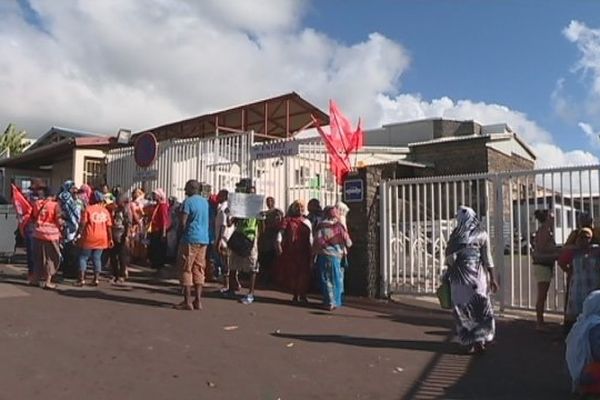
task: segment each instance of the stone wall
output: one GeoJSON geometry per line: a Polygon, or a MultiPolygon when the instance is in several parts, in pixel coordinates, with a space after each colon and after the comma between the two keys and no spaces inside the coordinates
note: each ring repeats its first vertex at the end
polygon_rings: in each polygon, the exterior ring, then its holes
{"type": "Polygon", "coordinates": [[[346,274],[346,291],[349,295],[375,297],[379,296],[380,282],[379,260],[380,256],[379,244],[380,240],[379,215],[379,206],[380,202],[379,187],[381,181],[396,178],[398,174],[396,163],[387,164],[360,168],[357,173],[350,175],[347,179],[363,179],[364,197],[363,202],[355,203],[347,203],[350,209],[347,220],[350,235],[354,244],[349,252],[349,268],[346,274]]]}

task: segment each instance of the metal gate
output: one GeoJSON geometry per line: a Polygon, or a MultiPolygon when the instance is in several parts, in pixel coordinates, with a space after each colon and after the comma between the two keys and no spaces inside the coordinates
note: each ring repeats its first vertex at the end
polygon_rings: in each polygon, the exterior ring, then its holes
{"type": "Polygon", "coordinates": [[[145,168],[139,167],[134,161],[134,147],[129,147],[111,150],[108,155],[107,176],[108,184],[112,186],[120,185],[124,192],[129,193],[138,187],[142,187],[148,192],[162,187],[169,196],[175,196],[181,199],[185,196],[184,187],[187,180],[193,179],[210,184],[212,188],[224,188],[233,190],[236,184],[241,178],[249,176],[251,171],[250,148],[252,141],[251,134],[226,135],[203,139],[182,139],[159,142],[157,157],[152,166],[145,168]]]}
{"type": "Polygon", "coordinates": [[[143,187],[147,192],[162,187],[169,196],[184,197],[184,185],[187,180],[192,179],[207,183],[213,188],[213,192],[223,189],[233,191],[237,182],[243,178],[252,177],[258,193],[274,197],[279,208],[285,208],[294,200],[316,198],[325,204],[334,204],[339,198],[339,188],[330,172],[327,153],[319,138],[278,140],[271,143],[285,143],[288,147],[298,149],[293,154],[257,159],[252,158],[253,149],[264,146],[265,142],[255,144],[253,132],[230,134],[201,139],[197,138],[164,141],[159,143],[157,159],[152,166],[145,168],[137,166],[134,159],[134,148],[130,147],[111,150],[108,155],[107,180],[110,186],[120,185],[124,192],[129,193],[136,187],[143,187]]]}
{"type": "MultiPolygon", "coordinates": [[[[500,306],[521,309],[535,309],[536,284],[533,272],[531,253],[531,238],[539,226],[533,214],[538,209],[553,210],[555,217],[554,226],[556,243],[562,246],[576,226],[578,218],[583,212],[600,217],[600,165],[564,168],[401,180],[384,182],[381,186],[381,291],[386,296],[393,292],[433,294],[439,283],[439,279],[444,269],[444,251],[454,224],[454,215],[461,204],[474,209],[488,232],[493,257],[501,288],[497,296],[500,306]]],[[[556,265],[554,277],[548,297],[547,309],[551,311],[563,310],[566,278],[556,265]]]]}

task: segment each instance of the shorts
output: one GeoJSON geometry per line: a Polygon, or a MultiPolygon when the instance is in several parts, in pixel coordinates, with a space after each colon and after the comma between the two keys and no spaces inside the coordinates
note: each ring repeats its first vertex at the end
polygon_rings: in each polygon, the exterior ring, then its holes
{"type": "Polygon", "coordinates": [[[179,247],[178,256],[178,264],[180,271],[180,282],[182,286],[203,285],[205,281],[206,255],[207,246],[202,244],[185,244],[181,243],[179,247]]]}
{"type": "Polygon", "coordinates": [[[244,257],[237,255],[234,251],[229,250],[229,271],[239,271],[257,273],[259,272],[258,253],[257,243],[255,239],[253,247],[249,256],[244,257]]]}
{"type": "Polygon", "coordinates": [[[553,277],[554,269],[553,267],[545,266],[537,264],[533,264],[533,273],[535,280],[539,283],[551,282],[551,281],[553,277]]]}

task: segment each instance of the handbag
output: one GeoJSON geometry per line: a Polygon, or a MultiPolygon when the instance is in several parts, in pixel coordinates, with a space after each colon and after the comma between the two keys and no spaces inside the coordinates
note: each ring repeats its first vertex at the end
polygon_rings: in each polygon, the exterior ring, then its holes
{"type": "Polygon", "coordinates": [[[440,305],[442,309],[452,309],[451,291],[449,282],[445,279],[442,284],[437,288],[436,292],[440,305]]]}
{"type": "Polygon", "coordinates": [[[228,239],[227,244],[228,248],[232,251],[237,255],[241,257],[248,257],[251,255],[254,244],[254,242],[249,239],[242,233],[238,231],[234,231],[230,238],[228,239]]]}
{"type": "Polygon", "coordinates": [[[543,253],[534,251],[532,254],[532,258],[535,265],[536,264],[548,267],[554,267],[554,264],[557,258],[557,255],[553,253],[543,253]]]}

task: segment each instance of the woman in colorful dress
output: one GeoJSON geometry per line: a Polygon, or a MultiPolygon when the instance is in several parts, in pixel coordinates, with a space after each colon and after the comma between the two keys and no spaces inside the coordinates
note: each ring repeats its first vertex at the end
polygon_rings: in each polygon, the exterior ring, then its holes
{"type": "Polygon", "coordinates": [[[446,258],[447,270],[444,277],[450,283],[453,309],[456,325],[456,331],[458,340],[468,353],[485,351],[485,345],[493,340],[495,333],[495,323],[490,296],[490,289],[494,294],[498,289],[493,269],[493,264],[490,252],[489,239],[486,231],[480,224],[473,209],[462,205],[456,215],[457,225],[451,234],[446,250],[446,258]]]}
{"type": "Polygon", "coordinates": [[[276,241],[276,248],[279,255],[277,262],[277,270],[276,274],[279,285],[285,290],[290,291],[293,295],[292,302],[296,303],[299,301],[308,304],[307,293],[310,288],[311,282],[312,250],[311,252],[312,240],[312,233],[311,222],[304,215],[304,205],[300,201],[296,201],[289,207],[288,212],[281,225],[276,241]]]}
{"type": "Polygon", "coordinates": [[[580,229],[576,241],[575,247],[571,247],[564,250],[558,259],[558,264],[571,278],[569,281],[568,296],[565,315],[565,326],[567,333],[577,319],[583,308],[583,303],[588,294],[600,287],[600,247],[591,243],[593,236],[593,231],[589,228],[585,227],[580,229]]]}
{"type": "Polygon", "coordinates": [[[342,261],[346,253],[346,249],[350,247],[352,243],[345,227],[339,220],[338,208],[334,207],[326,207],[324,211],[324,220],[318,224],[315,235],[313,247],[314,252],[317,256],[317,264],[324,304],[327,309],[331,311],[342,305],[342,298],[344,291],[344,269],[342,265],[342,261]]]}
{"type": "Polygon", "coordinates": [[[133,191],[132,200],[130,203],[131,227],[130,254],[133,259],[141,263],[145,262],[147,252],[143,241],[145,233],[144,214],[144,209],[146,202],[144,192],[138,188],[133,191]]]}
{"type": "Polygon", "coordinates": [[[73,180],[66,180],[63,184],[58,195],[58,199],[61,207],[62,216],[65,222],[64,229],[62,261],[62,271],[63,277],[70,278],[77,278],[78,265],[77,262],[77,249],[75,243],[76,236],[78,231],[81,218],[82,209],[78,204],[76,197],[76,188],[73,180]]]}

